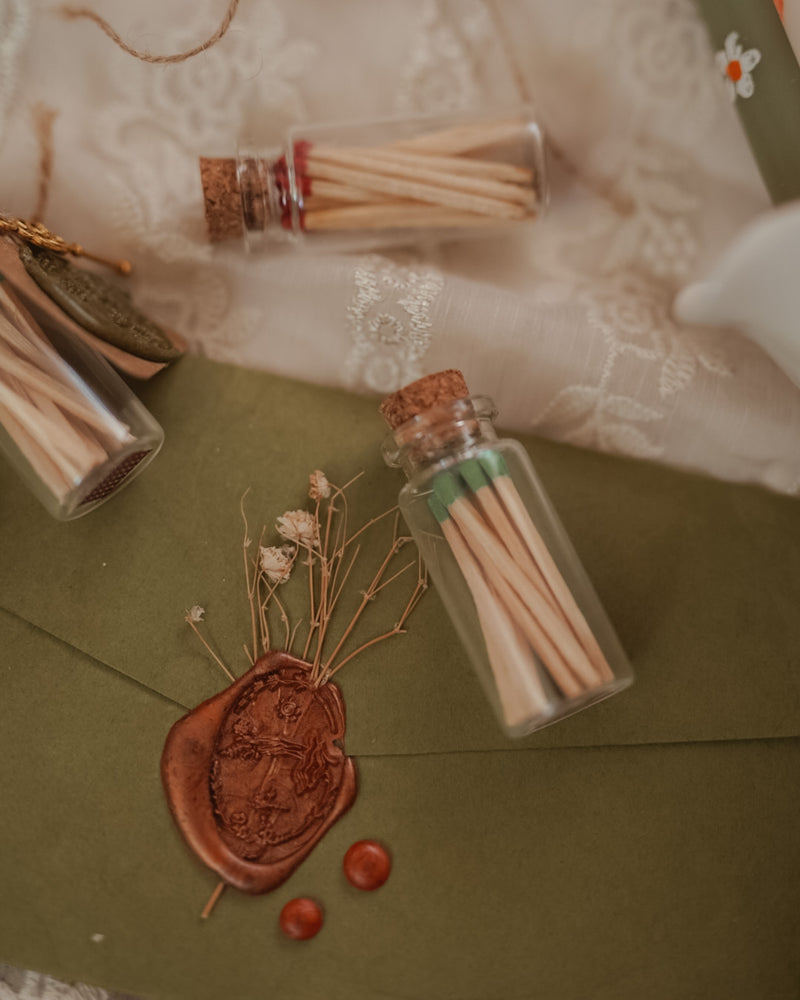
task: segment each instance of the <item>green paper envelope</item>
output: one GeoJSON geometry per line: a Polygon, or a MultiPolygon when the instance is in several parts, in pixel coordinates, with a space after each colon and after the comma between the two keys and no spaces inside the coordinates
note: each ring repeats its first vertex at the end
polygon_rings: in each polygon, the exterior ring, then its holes
{"type": "Polygon", "coordinates": [[[433,591],[411,617],[409,634],[374,646],[338,675],[348,707],[347,751],[357,757],[361,788],[355,805],[283,887],[257,899],[226,891],[209,922],[198,917],[217,880],[183,846],[163,803],[158,766],[165,733],[184,710],[223,687],[226,680],[182,619],[192,604],[206,607],[209,637],[237,674],[244,671],[249,622],[242,570],[240,500],[245,492],[252,533],[284,511],[305,505],[308,473],[319,467],[339,484],[364,469],[350,500],[358,514],[378,513],[393,504],[402,480],[379,459],[383,429],[374,401],[189,357],[140,393],[167,432],[167,445],[147,472],[102,508],[68,525],[51,521],[6,468],[0,469],[0,627],[4,649],[0,665],[0,960],[157,998],[456,998],[460,1000],[795,997],[800,979],[800,856],[797,827],[800,753],[800,508],[789,498],[531,439],[524,441],[633,662],[637,681],[629,691],[523,741],[509,742],[499,730],[433,591]],[[387,885],[371,895],[350,888],[340,870],[349,843],[376,837],[392,848],[395,868],[387,885]],[[311,894],[326,907],[324,931],[305,945],[281,940],[276,921],[283,902],[311,894]]]}

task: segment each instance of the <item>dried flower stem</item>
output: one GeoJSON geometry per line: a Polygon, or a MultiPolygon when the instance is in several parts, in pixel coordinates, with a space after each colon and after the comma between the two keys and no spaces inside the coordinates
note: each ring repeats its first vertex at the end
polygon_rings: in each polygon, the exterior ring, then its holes
{"type": "Polygon", "coordinates": [[[247,555],[247,550],[251,543],[247,518],[244,509],[244,501],[249,491],[249,486],[242,496],[240,502],[240,510],[244,525],[244,535],[242,549],[246,584],[251,617],[252,639],[252,658],[250,662],[254,662],[257,654],[257,626],[255,602],[255,594],[258,570],[256,565],[253,578],[251,582],[249,563],[247,555]]]}
{"type": "Polygon", "coordinates": [[[301,621],[292,626],[286,608],[275,592],[296,563],[302,549],[307,554],[309,616],[302,656],[310,665],[311,680],[318,686],[358,653],[381,640],[404,631],[404,624],[426,583],[420,568],[416,587],[399,621],[388,631],[368,641],[337,664],[336,659],[358,623],[367,604],[414,565],[412,561],[387,577],[391,561],[408,537],[398,537],[399,512],[395,506],[369,519],[349,535],[349,505],[345,490],[364,473],[360,473],[341,488],[329,483],[323,473],[318,472],[311,477],[313,509],[288,511],[278,519],[278,533],[295,546],[286,576],[280,572],[287,568],[286,558],[277,562],[282,579],[277,579],[273,565],[276,555],[262,546],[263,531],[252,567],[246,551],[251,544],[243,497],[240,505],[244,526],[243,557],[253,636],[253,654],[244,646],[251,663],[259,656],[258,640],[266,653],[270,646],[269,608],[272,601],[277,608],[284,627],[285,650],[290,651],[295,644],[301,621]],[[355,611],[329,656],[325,654],[325,646],[334,613],[351,577],[362,548],[358,537],[391,514],[395,514],[391,544],[355,611]]]}
{"type": "Polygon", "coordinates": [[[398,512],[398,506],[393,506],[382,513],[374,517],[369,520],[351,536],[347,540],[344,544],[345,547],[349,546],[356,538],[371,527],[391,514],[398,512]]]}
{"type": "Polygon", "coordinates": [[[330,607],[330,613],[332,614],[349,576],[357,557],[361,550],[361,546],[357,545],[355,550],[352,556],[349,564],[345,572],[341,582],[332,599],[330,607]]]}
{"type": "MultiPolygon", "coordinates": [[[[392,629],[364,643],[345,657],[335,666],[327,668],[320,679],[320,684],[325,683],[347,663],[368,648],[386,639],[396,635],[405,633],[405,623],[421,598],[428,585],[427,580],[427,573],[419,555],[417,560],[418,572],[418,577],[416,586],[399,620],[392,629]]],[[[414,564],[410,563],[374,591],[376,593],[412,565],[414,564]]]]}
{"type": "Polygon", "coordinates": [[[207,919],[210,915],[213,909],[221,895],[226,885],[225,881],[220,881],[215,888],[211,896],[205,906],[201,914],[201,919],[207,919]]]}
{"type": "Polygon", "coordinates": [[[186,620],[208,652],[230,680],[233,683],[236,679],[199,631],[195,622],[188,617],[184,620],[186,620]]]}
{"type": "Polygon", "coordinates": [[[292,629],[287,650],[287,652],[291,654],[292,647],[293,647],[297,631],[302,623],[302,619],[299,619],[292,629]]]}
{"type": "Polygon", "coordinates": [[[282,603],[277,596],[273,594],[273,599],[278,606],[283,623],[285,627],[285,647],[288,651],[290,636],[290,629],[291,629],[287,613],[282,603]]]}
{"type": "MultiPolygon", "coordinates": [[[[392,558],[406,539],[396,539],[393,543],[367,589],[363,594],[361,602],[324,667],[323,674],[327,672],[360,618],[367,605],[375,595],[375,591],[392,558]]],[[[312,676],[319,676],[316,670],[312,672],[312,676]]]]}

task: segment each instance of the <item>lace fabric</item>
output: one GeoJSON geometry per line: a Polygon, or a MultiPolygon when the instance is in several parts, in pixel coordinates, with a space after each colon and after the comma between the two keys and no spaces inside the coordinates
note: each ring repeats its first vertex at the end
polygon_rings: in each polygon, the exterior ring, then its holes
{"type": "Polygon", "coordinates": [[[24,0],[0,0],[0,150],[5,139],[7,121],[17,89],[18,79],[18,63],[29,28],[29,9],[24,0]]]}
{"type": "Polygon", "coordinates": [[[35,972],[19,970],[7,965],[0,964],[0,1000],[135,1000],[133,996],[107,991],[101,988],[80,984],[67,984],[48,976],[35,972]]]}
{"type": "MultiPolygon", "coordinates": [[[[46,223],[91,249],[134,260],[132,291],[141,306],[188,337],[192,349],[208,356],[361,392],[382,393],[435,368],[462,367],[473,391],[494,396],[504,426],[792,493],[800,492],[800,392],[760,349],[733,331],[686,328],[671,316],[671,302],[680,285],[700,275],[746,222],[769,205],[692,0],[497,0],[493,7],[483,0],[351,0],[347,19],[319,0],[267,0],[241,6],[230,32],[214,48],[183,64],[154,67],[125,56],[88,22],[62,22],[45,6],[0,0],[0,208],[21,216],[33,208],[38,153],[30,124],[30,102],[43,100],[59,111],[54,134],[55,166],[46,223]],[[494,17],[500,14],[513,57],[553,145],[551,209],[528,231],[504,238],[379,254],[249,257],[237,248],[212,250],[206,243],[197,156],[231,155],[241,134],[276,143],[288,123],[515,104],[521,95],[494,17]],[[71,50],[52,73],[52,52],[71,50]]],[[[135,46],[155,52],[180,51],[207,37],[218,25],[222,5],[216,0],[129,3],[107,0],[101,11],[135,46]]],[[[0,997],[106,998],[6,968],[0,975],[0,997]]]]}

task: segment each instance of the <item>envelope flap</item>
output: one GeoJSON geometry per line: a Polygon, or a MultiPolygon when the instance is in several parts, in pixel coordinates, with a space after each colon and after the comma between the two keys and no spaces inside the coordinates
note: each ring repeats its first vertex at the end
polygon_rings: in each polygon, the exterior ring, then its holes
{"type": "MultiPolygon", "coordinates": [[[[629,691],[523,741],[508,742],[499,730],[434,590],[428,591],[410,621],[409,632],[368,649],[338,675],[348,709],[347,751],[359,755],[622,744],[800,735],[800,695],[796,651],[800,646],[800,522],[797,501],[750,487],[725,484],[659,467],[524,437],[540,474],[633,662],[638,679],[629,691]]],[[[403,480],[383,465],[378,450],[384,431],[373,400],[189,357],[137,392],[166,429],[167,444],[147,472],[107,504],[78,521],[62,524],[49,519],[5,465],[0,471],[0,606],[187,708],[225,686],[226,679],[183,620],[187,607],[205,607],[208,640],[237,675],[245,670],[250,621],[242,565],[241,497],[256,529],[285,511],[305,505],[309,472],[319,467],[341,484],[363,469],[352,503],[364,517],[392,506],[403,480]]]]}

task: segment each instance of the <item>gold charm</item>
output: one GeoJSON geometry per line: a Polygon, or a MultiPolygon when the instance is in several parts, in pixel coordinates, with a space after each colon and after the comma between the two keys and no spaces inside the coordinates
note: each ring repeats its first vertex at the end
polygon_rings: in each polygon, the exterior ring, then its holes
{"type": "Polygon", "coordinates": [[[5,233],[16,237],[26,243],[62,254],[70,254],[76,256],[82,256],[111,268],[123,275],[129,275],[133,269],[130,262],[124,259],[112,260],[95,255],[87,251],[79,243],[69,243],[61,237],[53,233],[40,223],[36,223],[17,218],[0,216],[0,234],[5,233]]]}

